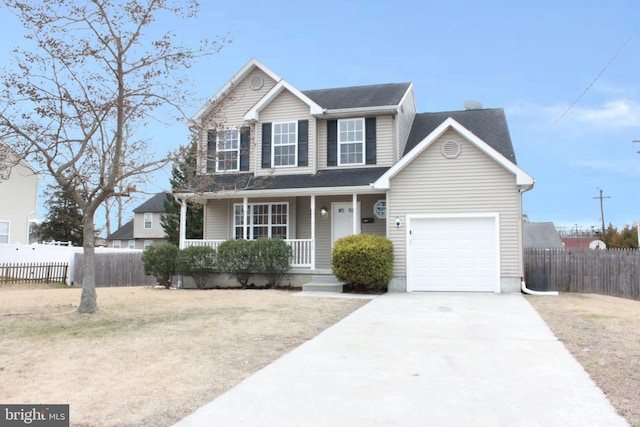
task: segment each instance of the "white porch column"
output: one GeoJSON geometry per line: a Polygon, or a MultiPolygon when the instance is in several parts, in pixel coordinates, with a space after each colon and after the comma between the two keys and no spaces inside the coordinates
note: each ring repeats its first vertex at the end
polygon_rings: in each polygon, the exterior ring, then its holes
{"type": "Polygon", "coordinates": [[[359,220],[357,208],[357,194],[353,194],[352,197],[353,220],[352,229],[352,234],[356,234],[358,222],[359,220]]]}
{"type": "Polygon", "coordinates": [[[180,200],[181,206],[180,212],[179,235],[179,249],[185,249],[186,229],[187,205],[186,201],[183,199],[180,200]]]}
{"type": "Polygon", "coordinates": [[[311,255],[311,269],[314,270],[315,268],[316,243],[316,220],[315,216],[316,208],[316,202],[315,195],[311,195],[310,203],[311,215],[310,214],[311,220],[311,249],[310,247],[311,252],[310,257],[311,255]]]}
{"type": "Polygon", "coordinates": [[[243,239],[246,240],[248,239],[248,198],[244,196],[243,201],[243,239]]]}

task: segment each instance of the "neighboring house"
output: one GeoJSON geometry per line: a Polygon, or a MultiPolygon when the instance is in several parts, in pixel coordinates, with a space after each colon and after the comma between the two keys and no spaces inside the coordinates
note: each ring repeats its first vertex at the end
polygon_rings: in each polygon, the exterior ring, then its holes
{"type": "Polygon", "coordinates": [[[165,242],[164,238],[165,234],[161,224],[161,217],[165,212],[164,202],[166,199],[166,193],[158,193],[134,209],[134,218],[112,233],[107,238],[107,247],[114,248],[143,249],[150,245],[165,242]]]}
{"type": "Polygon", "coordinates": [[[523,224],[524,242],[524,248],[549,249],[563,249],[564,245],[553,223],[554,222],[526,222],[523,224]]]}
{"type": "Polygon", "coordinates": [[[565,249],[598,249],[603,250],[607,248],[606,244],[603,241],[593,237],[567,237],[562,239],[565,249]]]}
{"type": "MultiPolygon", "coordinates": [[[[412,83],[400,83],[300,91],[254,58],[197,112],[190,124],[200,132],[200,152],[209,153],[199,160],[199,189],[175,194],[183,203],[183,216],[187,199],[204,203],[204,242],[214,246],[229,238],[283,237],[294,248],[293,274],[331,274],[331,249],[336,239],[350,234],[365,233],[387,236],[394,244],[393,278],[389,285],[389,291],[519,291],[523,274],[522,192],[532,189],[535,180],[517,166],[503,109],[481,109],[417,114],[412,83]]],[[[185,239],[184,224],[181,228],[181,246],[204,243],[185,239]]]]}
{"type": "Polygon", "coordinates": [[[29,244],[30,224],[37,221],[38,190],[39,176],[33,168],[23,160],[19,159],[16,154],[0,141],[0,243],[23,244],[29,244]]]}

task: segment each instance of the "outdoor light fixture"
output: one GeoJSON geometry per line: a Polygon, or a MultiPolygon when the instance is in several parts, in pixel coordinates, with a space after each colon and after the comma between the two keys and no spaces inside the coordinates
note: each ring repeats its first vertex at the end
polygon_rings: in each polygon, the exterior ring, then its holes
{"type": "Polygon", "coordinates": [[[323,207],[320,209],[320,213],[322,217],[326,217],[328,214],[327,208],[323,207]]]}
{"type": "Polygon", "coordinates": [[[395,220],[395,224],[397,228],[398,226],[398,229],[401,225],[401,221],[400,217],[396,217],[395,220]]]}

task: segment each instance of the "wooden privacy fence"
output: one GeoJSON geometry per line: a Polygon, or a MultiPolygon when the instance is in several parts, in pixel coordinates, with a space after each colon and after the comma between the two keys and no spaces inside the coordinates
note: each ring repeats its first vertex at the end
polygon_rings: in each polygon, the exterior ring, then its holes
{"type": "Polygon", "coordinates": [[[640,300],[640,251],[627,249],[590,250],[544,249],[525,249],[525,278],[528,288],[535,290],[550,290],[570,292],[595,293],[612,296],[640,300]]]}
{"type": "MultiPolygon", "coordinates": [[[[142,256],[142,251],[127,251],[125,252],[115,252],[95,253],[96,287],[142,286],[149,286],[157,283],[154,277],[145,275],[141,258],[142,256]]],[[[74,286],[81,286],[83,278],[83,253],[76,253],[74,267],[74,286]]]]}
{"type": "Polygon", "coordinates": [[[38,263],[0,263],[0,283],[25,282],[43,282],[47,283],[54,282],[66,282],[68,272],[69,264],[62,262],[42,262],[38,263]]]}

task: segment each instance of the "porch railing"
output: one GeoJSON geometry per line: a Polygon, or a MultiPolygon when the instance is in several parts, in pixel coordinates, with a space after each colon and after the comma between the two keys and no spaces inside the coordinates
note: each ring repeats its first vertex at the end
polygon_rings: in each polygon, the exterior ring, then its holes
{"type": "MultiPolygon", "coordinates": [[[[312,251],[312,239],[285,239],[285,242],[291,246],[293,256],[292,267],[311,267],[312,251]]],[[[195,246],[209,246],[217,250],[221,243],[222,243],[226,240],[215,240],[193,239],[188,239],[184,241],[184,247],[195,246]]]]}

